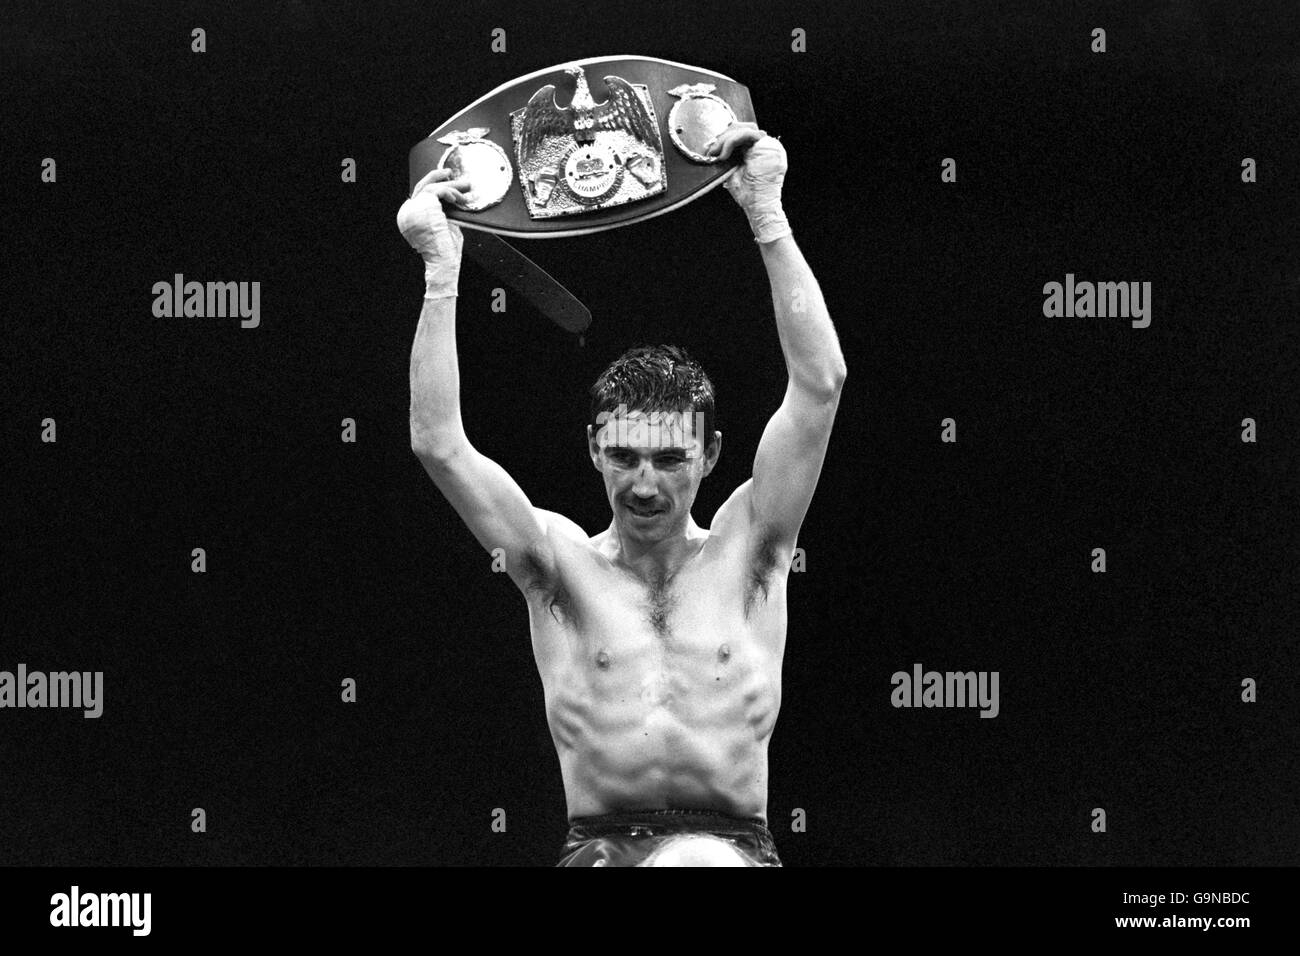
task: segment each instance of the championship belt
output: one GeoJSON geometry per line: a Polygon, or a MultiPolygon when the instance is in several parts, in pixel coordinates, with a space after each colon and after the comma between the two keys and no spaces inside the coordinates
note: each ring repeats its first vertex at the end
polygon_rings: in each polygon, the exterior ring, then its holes
{"type": "Polygon", "coordinates": [[[755,121],[747,88],[728,77],[706,70],[648,57],[616,56],[587,59],[538,71],[496,88],[442,124],[409,152],[410,188],[435,168],[446,167],[473,185],[462,208],[447,206],[446,216],[465,228],[524,238],[570,237],[628,225],[685,205],[717,186],[743,158],[735,155],[724,162],[705,155],[708,142],[732,122],[755,121]]]}

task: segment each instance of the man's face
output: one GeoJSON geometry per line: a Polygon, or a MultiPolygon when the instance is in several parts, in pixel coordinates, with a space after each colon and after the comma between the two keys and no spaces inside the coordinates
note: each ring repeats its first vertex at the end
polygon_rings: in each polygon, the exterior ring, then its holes
{"type": "Polygon", "coordinates": [[[657,542],[683,533],[701,481],[711,471],[720,453],[721,433],[716,431],[706,451],[701,415],[691,412],[659,414],[625,410],[621,407],[606,415],[597,430],[588,425],[589,450],[594,467],[601,472],[616,525],[623,535],[647,542],[657,542]]]}

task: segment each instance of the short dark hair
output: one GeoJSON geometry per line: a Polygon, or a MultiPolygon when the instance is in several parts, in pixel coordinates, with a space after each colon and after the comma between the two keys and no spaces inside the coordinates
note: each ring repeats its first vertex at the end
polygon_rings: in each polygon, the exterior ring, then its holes
{"type": "Polygon", "coordinates": [[[603,412],[612,414],[621,404],[627,411],[662,412],[702,412],[704,434],[699,436],[705,450],[712,444],[716,417],[714,387],[701,366],[682,348],[670,345],[640,345],[629,349],[606,368],[590,389],[591,403],[589,421],[594,433],[602,427],[597,417],[603,412]]]}

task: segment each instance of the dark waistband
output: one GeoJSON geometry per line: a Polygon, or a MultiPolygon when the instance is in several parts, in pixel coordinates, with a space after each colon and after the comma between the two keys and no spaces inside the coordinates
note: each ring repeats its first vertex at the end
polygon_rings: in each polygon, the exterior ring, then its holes
{"type": "Polygon", "coordinates": [[[738,817],[713,811],[671,810],[639,810],[570,819],[570,834],[579,834],[585,838],[598,837],[617,833],[634,835],[633,830],[643,831],[640,835],[650,836],[662,834],[689,832],[703,832],[734,835],[747,834],[772,839],[763,819],[738,817]]]}

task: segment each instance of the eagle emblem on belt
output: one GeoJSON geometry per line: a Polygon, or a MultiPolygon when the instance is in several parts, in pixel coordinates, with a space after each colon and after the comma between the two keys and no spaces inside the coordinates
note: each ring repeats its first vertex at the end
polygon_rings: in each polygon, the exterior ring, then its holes
{"type": "Polygon", "coordinates": [[[536,91],[524,109],[521,148],[525,154],[532,153],[545,136],[570,133],[578,143],[593,142],[597,130],[625,130],[649,145],[658,141],[657,126],[629,83],[616,75],[603,77],[610,97],[604,102],[596,103],[592,96],[582,66],[567,67],[565,72],[576,77],[576,90],[568,107],[560,107],[555,97],[556,87],[551,83],[536,91]]]}
{"type": "Polygon", "coordinates": [[[575,214],[633,201],[665,191],[667,185],[661,135],[648,88],[613,75],[603,77],[607,93],[605,101],[597,102],[591,93],[583,67],[573,64],[564,71],[575,78],[575,91],[568,105],[560,107],[554,83],[539,88],[524,107],[511,114],[519,175],[531,217],[538,218],[575,214]]]}

